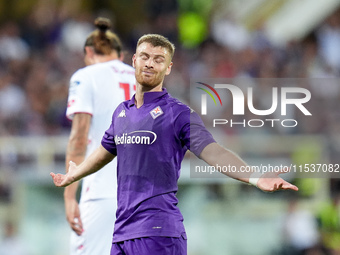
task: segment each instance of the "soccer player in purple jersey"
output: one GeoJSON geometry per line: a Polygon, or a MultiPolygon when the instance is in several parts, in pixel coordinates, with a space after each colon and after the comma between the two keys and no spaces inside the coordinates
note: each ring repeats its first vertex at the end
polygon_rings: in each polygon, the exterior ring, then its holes
{"type": "MultiPolygon", "coordinates": [[[[245,162],[232,152],[219,145],[205,128],[199,116],[187,106],[169,95],[163,87],[164,77],[171,72],[173,54],[175,49],[174,45],[161,35],[149,34],[141,37],[137,44],[136,52],[133,57],[133,63],[137,85],[137,90],[132,99],[124,102],[117,107],[112,117],[112,124],[105,133],[100,147],[82,163],[78,166],[71,162],[67,175],[50,173],[56,186],[64,187],[88,175],[97,171],[117,156],[118,202],[111,255],[129,255],[170,254],[183,255],[187,254],[186,236],[182,216],[177,206],[176,192],[178,188],[177,183],[180,172],[180,166],[185,153],[188,149],[210,165],[215,166],[233,165],[238,169],[247,166],[245,162]]],[[[254,173],[231,172],[226,174],[231,177],[246,183],[251,183],[264,191],[274,191],[284,189],[298,190],[298,188],[280,178],[278,173],[268,173],[258,176],[254,173]]]]}

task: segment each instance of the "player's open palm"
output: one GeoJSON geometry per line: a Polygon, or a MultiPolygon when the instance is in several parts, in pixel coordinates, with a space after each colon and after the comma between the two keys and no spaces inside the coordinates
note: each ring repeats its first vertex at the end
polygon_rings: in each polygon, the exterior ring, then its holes
{"type": "Polygon", "coordinates": [[[65,187],[74,182],[73,172],[75,171],[77,167],[75,163],[74,162],[70,162],[69,167],[67,174],[56,174],[52,172],[50,174],[52,178],[55,185],[55,186],[60,187],[65,187]]]}
{"type": "Polygon", "coordinates": [[[280,190],[293,190],[297,191],[298,187],[286,181],[279,177],[279,174],[284,173],[288,171],[285,169],[279,172],[270,172],[263,174],[257,183],[257,187],[262,190],[268,192],[272,192],[280,190]]]}

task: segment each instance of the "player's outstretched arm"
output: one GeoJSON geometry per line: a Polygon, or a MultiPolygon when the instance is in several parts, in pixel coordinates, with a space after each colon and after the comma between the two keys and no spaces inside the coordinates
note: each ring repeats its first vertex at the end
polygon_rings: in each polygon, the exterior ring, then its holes
{"type": "Polygon", "coordinates": [[[224,148],[216,143],[211,143],[204,148],[200,155],[200,158],[210,165],[216,167],[216,169],[220,169],[216,166],[235,166],[237,170],[228,172],[221,172],[230,177],[244,182],[253,184],[259,188],[264,191],[271,192],[284,189],[299,190],[295,185],[293,185],[279,177],[279,174],[287,172],[286,168],[279,172],[269,172],[262,175],[256,175],[254,176],[252,172],[246,171],[242,171],[242,169],[246,169],[248,165],[238,156],[234,153],[224,148]]]}
{"type": "Polygon", "coordinates": [[[64,175],[65,174],[56,174],[52,172],[50,174],[52,178],[55,185],[59,187],[65,187],[78,180],[99,170],[111,161],[116,156],[108,152],[101,144],[89,157],[78,166],[75,163],[71,162],[70,163],[68,172],[64,175]]]}

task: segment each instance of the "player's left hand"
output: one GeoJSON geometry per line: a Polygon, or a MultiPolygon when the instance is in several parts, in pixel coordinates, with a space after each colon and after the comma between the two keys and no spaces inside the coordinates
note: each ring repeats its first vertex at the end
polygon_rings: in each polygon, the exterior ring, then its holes
{"type": "Polygon", "coordinates": [[[259,179],[257,183],[257,187],[262,190],[268,192],[272,192],[280,190],[291,190],[298,191],[298,187],[286,181],[279,177],[280,174],[289,172],[289,169],[285,168],[284,167],[281,171],[275,172],[268,172],[262,175],[259,179]]]}

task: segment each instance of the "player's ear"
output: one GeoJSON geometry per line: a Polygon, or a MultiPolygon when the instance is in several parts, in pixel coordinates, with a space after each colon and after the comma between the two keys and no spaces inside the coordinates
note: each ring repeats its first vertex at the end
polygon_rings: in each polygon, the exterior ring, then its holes
{"type": "Polygon", "coordinates": [[[85,56],[86,54],[89,58],[93,58],[94,54],[95,54],[93,48],[89,46],[85,46],[85,50],[84,48],[85,52],[85,56]]]}
{"type": "Polygon", "coordinates": [[[170,62],[170,63],[166,71],[165,75],[169,75],[171,72],[171,70],[173,63],[174,62],[170,62]]]}
{"type": "Polygon", "coordinates": [[[132,58],[132,66],[135,68],[136,54],[134,54],[132,58]]]}

